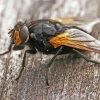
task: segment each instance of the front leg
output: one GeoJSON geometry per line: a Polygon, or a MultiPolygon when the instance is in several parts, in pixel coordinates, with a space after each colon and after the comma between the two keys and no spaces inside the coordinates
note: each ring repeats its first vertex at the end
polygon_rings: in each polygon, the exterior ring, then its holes
{"type": "Polygon", "coordinates": [[[5,52],[1,54],[0,55],[0,56],[4,55],[10,52],[12,48],[12,44],[10,44],[8,49],[9,50],[5,52]]]}
{"type": "Polygon", "coordinates": [[[33,54],[37,53],[36,52],[35,48],[34,50],[27,50],[25,51],[22,63],[22,69],[21,69],[19,74],[17,78],[15,80],[17,81],[20,77],[22,73],[25,66],[25,61],[27,52],[28,53],[33,54]]]}

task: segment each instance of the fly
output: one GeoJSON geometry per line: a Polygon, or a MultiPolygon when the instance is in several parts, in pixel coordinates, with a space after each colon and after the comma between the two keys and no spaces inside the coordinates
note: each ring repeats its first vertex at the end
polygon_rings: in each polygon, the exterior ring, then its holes
{"type": "Polygon", "coordinates": [[[17,78],[14,80],[18,80],[20,77],[22,73],[25,66],[25,62],[26,56],[27,53],[34,54],[38,53],[37,52],[37,50],[43,53],[44,54],[54,54],[54,56],[48,64],[47,63],[46,70],[46,83],[49,87],[48,76],[48,72],[49,68],[56,57],[57,55],[64,54],[72,52],[76,52],[78,54],[86,60],[91,62],[94,63],[100,64],[99,62],[92,60],[88,59],[86,56],[81,53],[81,50],[91,52],[100,53],[100,41],[96,39],[90,35],[84,30],[80,28],[77,26],[75,25],[78,25],[80,21],[78,19],[74,18],[56,18],[54,19],[45,19],[32,21],[23,23],[24,22],[19,21],[14,27],[14,28],[9,31],[8,34],[10,34],[11,42],[9,47],[7,51],[1,54],[0,55],[1,56],[8,53],[12,50],[20,50],[24,49],[25,45],[27,45],[31,48],[29,50],[25,50],[25,51],[22,63],[22,67],[17,78]]]}

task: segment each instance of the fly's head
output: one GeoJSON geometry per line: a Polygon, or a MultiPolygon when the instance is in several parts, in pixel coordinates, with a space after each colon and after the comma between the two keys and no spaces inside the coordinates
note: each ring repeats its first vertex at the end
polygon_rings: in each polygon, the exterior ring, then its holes
{"type": "Polygon", "coordinates": [[[10,34],[12,44],[16,44],[14,45],[19,46],[27,42],[29,38],[29,34],[28,27],[25,25],[26,24],[20,21],[14,26],[14,28],[9,31],[8,34],[10,34]]]}

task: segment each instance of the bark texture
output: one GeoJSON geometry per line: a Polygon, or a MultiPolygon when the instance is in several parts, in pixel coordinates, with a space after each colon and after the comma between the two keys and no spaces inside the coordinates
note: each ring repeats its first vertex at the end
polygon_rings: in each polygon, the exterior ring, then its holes
{"type": "MultiPolygon", "coordinates": [[[[45,77],[45,67],[52,57],[52,55],[49,56],[38,53],[36,55],[32,55],[28,54],[27,57],[26,62],[26,66],[22,75],[18,82],[13,81],[17,76],[19,73],[20,68],[21,70],[21,66],[23,55],[24,50],[20,51],[13,51],[9,54],[0,57],[0,100],[100,100],[100,65],[95,64],[88,62],[81,58],[76,57],[71,54],[67,54],[62,56],[57,57],[57,59],[55,60],[50,68],[49,75],[49,82],[51,86],[50,88],[46,88],[45,77]]],[[[100,40],[100,24],[96,19],[100,17],[100,1],[98,0],[15,0],[0,0],[0,53],[7,50],[8,46],[10,42],[9,37],[7,33],[9,29],[13,28],[16,22],[20,20],[24,21],[44,18],[61,17],[69,17],[76,16],[92,18],[93,17],[92,23],[87,25],[86,30],[90,32],[92,28],[93,24],[94,25],[93,29],[91,33],[93,36],[100,40]]],[[[88,56],[92,59],[99,61],[100,61],[100,55],[98,54],[92,53],[88,53],[88,56]]]]}

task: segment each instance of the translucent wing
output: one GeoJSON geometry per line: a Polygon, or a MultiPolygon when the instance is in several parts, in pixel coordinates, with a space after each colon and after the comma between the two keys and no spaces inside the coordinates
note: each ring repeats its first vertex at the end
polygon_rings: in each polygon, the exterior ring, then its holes
{"type": "Polygon", "coordinates": [[[88,18],[84,18],[80,17],[81,18],[77,17],[71,17],[67,18],[53,18],[50,20],[55,21],[56,21],[66,25],[80,25],[88,23],[92,20],[91,19],[89,20],[88,18]]]}
{"type": "Polygon", "coordinates": [[[95,38],[83,31],[78,29],[69,29],[65,31],[65,32],[60,34],[56,36],[51,38],[49,42],[56,48],[60,46],[68,46],[74,48],[88,51],[100,53],[100,41],[95,39],[95,38]]]}

